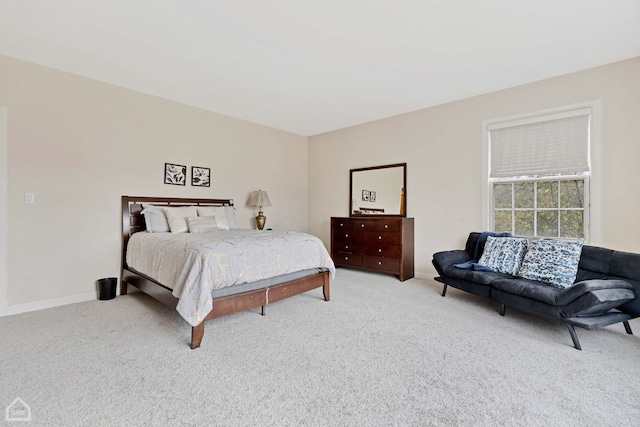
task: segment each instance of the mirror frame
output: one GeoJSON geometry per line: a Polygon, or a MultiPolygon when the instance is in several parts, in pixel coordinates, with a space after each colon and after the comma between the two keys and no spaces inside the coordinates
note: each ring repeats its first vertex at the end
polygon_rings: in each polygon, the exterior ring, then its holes
{"type": "Polygon", "coordinates": [[[349,196],[349,217],[362,217],[366,216],[379,217],[406,217],[407,207],[407,163],[398,163],[397,164],[393,164],[369,167],[353,169],[350,169],[349,196]],[[396,168],[398,167],[402,167],[403,173],[403,180],[404,198],[401,207],[401,212],[398,214],[370,214],[368,213],[354,214],[352,203],[353,197],[353,173],[359,172],[390,168],[396,168]]]}

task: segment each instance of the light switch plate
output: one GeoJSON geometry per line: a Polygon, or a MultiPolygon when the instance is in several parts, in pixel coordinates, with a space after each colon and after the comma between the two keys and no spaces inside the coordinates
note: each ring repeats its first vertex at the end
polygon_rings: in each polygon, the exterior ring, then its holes
{"type": "Polygon", "coordinates": [[[31,204],[35,203],[35,193],[25,193],[25,200],[24,198],[25,204],[31,204]]]}

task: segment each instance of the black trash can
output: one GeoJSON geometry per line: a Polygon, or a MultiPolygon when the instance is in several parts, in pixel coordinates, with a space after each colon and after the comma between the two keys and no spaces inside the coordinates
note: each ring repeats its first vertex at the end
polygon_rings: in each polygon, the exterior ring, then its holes
{"type": "Polygon", "coordinates": [[[116,296],[117,278],[113,277],[109,278],[102,278],[97,281],[98,285],[98,300],[107,300],[114,299],[116,296]]]}

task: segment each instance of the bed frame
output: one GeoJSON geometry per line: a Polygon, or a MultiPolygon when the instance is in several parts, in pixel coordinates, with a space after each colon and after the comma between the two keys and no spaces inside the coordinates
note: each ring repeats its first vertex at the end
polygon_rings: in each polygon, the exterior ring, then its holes
{"type": "MultiPolygon", "coordinates": [[[[122,196],[122,256],[121,260],[120,291],[121,296],[127,294],[128,285],[134,286],[164,304],[175,309],[179,299],[174,297],[170,288],[128,267],[126,263],[126,250],[129,237],[137,232],[146,231],[144,217],[141,213],[142,203],[163,206],[233,206],[233,199],[201,199],[122,196]]],[[[330,301],[330,283],[328,270],[313,275],[261,289],[250,291],[213,299],[213,308],[200,324],[192,327],[191,342],[191,349],[199,348],[203,338],[205,321],[231,314],[255,308],[262,307],[261,315],[265,315],[265,308],[269,304],[322,286],[325,301],[330,301]]]]}

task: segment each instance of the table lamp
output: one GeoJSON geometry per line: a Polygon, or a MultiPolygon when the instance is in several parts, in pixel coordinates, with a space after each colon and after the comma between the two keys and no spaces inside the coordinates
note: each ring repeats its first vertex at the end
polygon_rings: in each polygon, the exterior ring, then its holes
{"type": "Polygon", "coordinates": [[[263,230],[264,226],[265,226],[266,218],[263,214],[262,209],[263,206],[272,206],[268,195],[266,191],[259,190],[252,192],[249,198],[248,205],[254,207],[259,207],[259,212],[257,217],[256,215],[256,222],[258,230],[263,230]]]}

